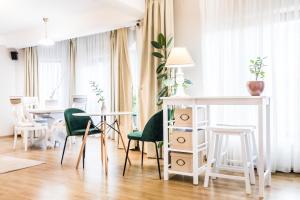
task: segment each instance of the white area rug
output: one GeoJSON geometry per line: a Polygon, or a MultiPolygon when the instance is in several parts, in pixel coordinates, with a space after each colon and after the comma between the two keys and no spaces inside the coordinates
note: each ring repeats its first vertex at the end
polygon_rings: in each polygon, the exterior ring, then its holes
{"type": "Polygon", "coordinates": [[[35,166],[46,163],[44,162],[34,160],[17,158],[8,156],[0,156],[0,174],[6,173],[10,172],[27,168],[35,166]]]}

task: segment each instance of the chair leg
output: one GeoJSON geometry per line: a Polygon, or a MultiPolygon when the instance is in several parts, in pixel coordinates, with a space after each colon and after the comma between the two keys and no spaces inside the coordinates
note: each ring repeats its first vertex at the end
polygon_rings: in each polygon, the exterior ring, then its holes
{"type": "Polygon", "coordinates": [[[15,128],[14,132],[14,136],[13,149],[17,148],[16,147],[17,141],[18,132],[15,128]]]}
{"type": "Polygon", "coordinates": [[[143,163],[144,151],[144,141],[142,141],[142,156],[141,163],[141,167],[143,167],[143,163]]]}
{"type": "MultiPolygon", "coordinates": [[[[84,169],[85,163],[85,155],[86,149],[86,145],[84,145],[83,154],[83,159],[82,160],[83,164],[82,162],[83,166],[83,170],[84,169]]],[[[84,135],[82,138],[83,141],[84,137],[84,135]]]]}
{"type": "Polygon", "coordinates": [[[68,135],[65,140],[63,151],[61,159],[61,165],[62,165],[65,151],[66,145],[68,139],[68,135]]]}
{"type": "Polygon", "coordinates": [[[159,160],[158,147],[156,142],[154,142],[155,144],[156,154],[158,168],[159,176],[160,180],[161,178],[161,174],[159,160]]]}
{"type": "Polygon", "coordinates": [[[129,139],[127,148],[125,162],[123,172],[123,177],[125,174],[126,167],[128,156],[130,145],[131,139],[129,139]]]}

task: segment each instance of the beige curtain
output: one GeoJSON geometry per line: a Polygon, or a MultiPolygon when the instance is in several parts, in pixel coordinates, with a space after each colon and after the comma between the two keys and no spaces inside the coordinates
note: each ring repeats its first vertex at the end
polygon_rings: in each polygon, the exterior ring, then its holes
{"type": "MultiPolygon", "coordinates": [[[[156,105],[156,101],[158,90],[158,84],[156,76],[156,68],[158,64],[158,60],[154,58],[151,54],[154,50],[151,45],[151,40],[156,40],[159,33],[163,33],[167,38],[174,35],[173,16],[173,0],[147,0],[146,3],[145,14],[143,24],[143,41],[141,61],[140,87],[139,94],[139,105],[140,121],[141,129],[143,129],[146,123],[149,119],[158,109],[156,105]]],[[[148,157],[155,157],[155,150],[154,145],[146,145],[146,152],[148,153],[148,157]]]]}
{"type": "Polygon", "coordinates": [[[69,81],[70,79],[69,86],[69,106],[73,105],[72,104],[72,96],[75,94],[76,90],[76,72],[75,68],[76,56],[77,52],[76,39],[70,39],[69,50],[70,56],[69,54],[70,64],[70,74],[69,81]]]}
{"type": "Polygon", "coordinates": [[[27,47],[29,48],[25,48],[25,95],[28,96],[34,96],[38,97],[38,89],[39,91],[38,82],[38,64],[37,47],[27,47]]]}
{"type": "MultiPolygon", "coordinates": [[[[132,111],[132,81],[130,64],[129,60],[128,49],[127,28],[123,28],[112,32],[111,35],[111,51],[112,75],[114,75],[113,79],[112,86],[115,92],[113,102],[114,100],[114,105],[113,109],[116,111],[132,111]]],[[[127,142],[127,135],[132,129],[132,119],[130,115],[126,116],[119,116],[120,127],[123,139],[127,142]]],[[[121,141],[118,146],[121,147],[121,141]]]]}

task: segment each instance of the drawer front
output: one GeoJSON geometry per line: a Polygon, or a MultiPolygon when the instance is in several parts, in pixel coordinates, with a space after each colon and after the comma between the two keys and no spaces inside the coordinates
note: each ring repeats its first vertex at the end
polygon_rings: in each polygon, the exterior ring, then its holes
{"type": "Polygon", "coordinates": [[[184,109],[176,108],[174,114],[175,122],[175,126],[179,126],[192,127],[192,109],[190,108],[184,109]]]}
{"type": "MultiPolygon", "coordinates": [[[[191,173],[193,170],[193,165],[192,154],[175,152],[172,152],[171,155],[171,169],[175,171],[186,172],[191,173]]],[[[206,156],[204,152],[204,154],[200,152],[199,151],[198,158],[198,167],[199,167],[206,163],[206,159],[205,161],[206,156]]]]}
{"type": "Polygon", "coordinates": [[[190,154],[190,156],[181,155],[180,153],[172,153],[171,158],[171,169],[176,171],[187,172],[192,172],[192,154],[190,154]]]}
{"type": "Polygon", "coordinates": [[[174,131],[171,135],[170,139],[171,143],[171,148],[183,150],[192,150],[192,133],[190,132],[184,132],[174,131]]]}

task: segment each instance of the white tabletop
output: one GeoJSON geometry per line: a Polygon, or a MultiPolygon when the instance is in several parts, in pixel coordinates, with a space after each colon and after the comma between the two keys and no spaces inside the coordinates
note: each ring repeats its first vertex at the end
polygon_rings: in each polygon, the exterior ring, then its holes
{"type": "Polygon", "coordinates": [[[131,115],[134,113],[132,112],[106,112],[104,113],[74,113],[73,116],[83,117],[84,116],[91,116],[89,117],[96,116],[110,116],[125,115],[131,115]]]}
{"type": "Polygon", "coordinates": [[[59,113],[63,113],[65,109],[61,108],[38,108],[36,109],[29,109],[28,112],[34,114],[48,114],[59,113]]]}
{"type": "Polygon", "coordinates": [[[267,96],[197,96],[199,97],[191,96],[181,96],[183,97],[177,96],[172,96],[170,97],[161,97],[162,101],[163,100],[164,104],[183,104],[181,103],[187,104],[194,103],[192,104],[205,105],[257,105],[264,104],[266,105],[270,103],[270,98],[267,96]]]}

